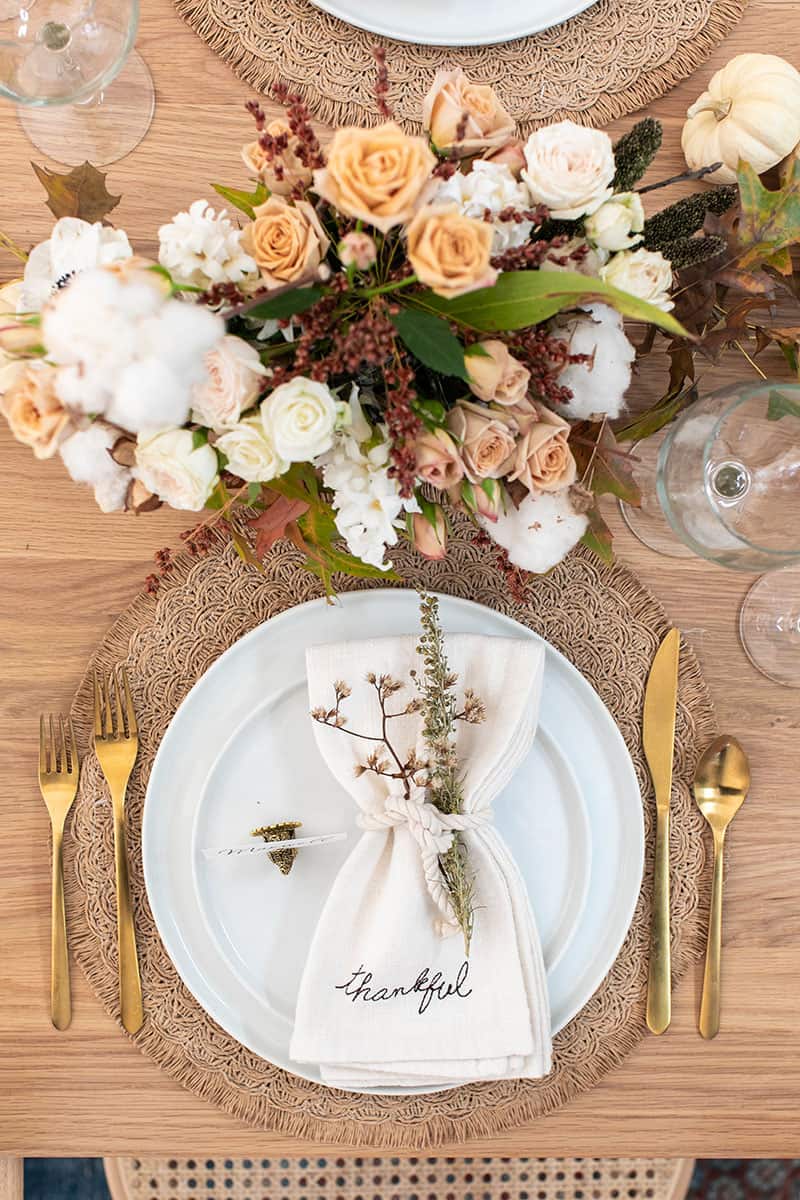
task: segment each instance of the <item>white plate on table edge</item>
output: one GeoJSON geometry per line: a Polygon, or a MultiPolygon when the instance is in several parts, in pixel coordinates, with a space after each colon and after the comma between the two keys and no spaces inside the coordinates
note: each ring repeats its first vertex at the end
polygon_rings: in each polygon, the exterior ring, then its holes
{"type": "MultiPolygon", "coordinates": [[[[300,623],[300,658],[306,645],[316,641],[406,633],[417,628],[418,598],[415,592],[392,589],[344,594],[333,607],[318,599],[288,610],[251,631],[227,650],[195,684],[176,712],[158,750],[148,786],[143,823],[143,858],[148,896],[159,933],[183,981],[207,1013],[248,1049],[292,1072],[319,1082],[319,1075],[264,1044],[264,1026],[275,1014],[259,991],[233,973],[230,953],[220,945],[219,928],[207,926],[208,905],[199,903],[194,887],[200,848],[193,840],[195,819],[215,765],[244,723],[254,718],[252,693],[263,695],[270,640],[277,634],[282,647],[290,643],[288,626],[300,623]],[[304,638],[303,623],[323,619],[324,635],[304,638]],[[188,851],[177,860],[170,853],[171,835],[188,851]],[[267,663],[258,664],[257,642],[266,637],[267,663]],[[191,754],[183,755],[180,745],[186,731],[192,743],[191,754]],[[205,702],[210,690],[214,698],[210,707],[205,702]]],[[[546,654],[541,724],[544,731],[557,716],[559,695],[566,683],[567,720],[555,721],[562,736],[581,715],[570,761],[589,800],[592,859],[585,919],[548,974],[554,1034],[580,1010],[601,983],[617,955],[629,927],[641,885],[644,845],[641,801],[632,762],[615,722],[589,684],[559,652],[545,642],[546,654]]],[[[530,629],[491,609],[460,598],[440,596],[442,619],[446,632],[479,632],[538,638],[530,629]]],[[[325,847],[306,852],[306,862],[313,870],[312,856],[343,848],[325,847]]],[[[287,1046],[292,1022],[279,1014],[287,1046]]]]}
{"type": "Polygon", "coordinates": [[[392,18],[386,21],[380,16],[382,9],[371,0],[311,0],[317,7],[353,26],[379,35],[420,46],[435,45],[458,47],[474,45],[494,45],[530,35],[553,27],[592,6],[597,0],[541,0],[537,6],[526,0],[501,0],[489,9],[483,0],[441,0],[433,4],[428,0],[404,0],[390,7],[392,18]],[[487,30],[487,12],[491,23],[487,30]]]}

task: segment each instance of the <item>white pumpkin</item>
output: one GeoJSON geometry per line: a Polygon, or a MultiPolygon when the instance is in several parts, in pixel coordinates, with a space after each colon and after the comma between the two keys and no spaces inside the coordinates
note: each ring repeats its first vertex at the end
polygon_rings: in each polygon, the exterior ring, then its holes
{"type": "Polygon", "coordinates": [[[800,73],[789,63],[774,54],[745,53],[735,57],[711,78],[707,89],[689,109],[682,134],[682,146],[688,167],[693,170],[719,162],[724,165],[706,178],[719,183],[735,183],[737,166],[740,159],[747,161],[760,174],[781,161],[800,141],[800,73]]]}

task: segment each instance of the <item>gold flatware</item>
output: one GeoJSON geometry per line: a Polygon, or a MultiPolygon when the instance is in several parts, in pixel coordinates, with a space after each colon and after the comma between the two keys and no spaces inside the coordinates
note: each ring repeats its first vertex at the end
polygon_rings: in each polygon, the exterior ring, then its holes
{"type": "Polygon", "coordinates": [[[724,844],[727,828],[744,801],[750,786],[750,768],[746,753],[734,736],[724,735],[712,742],[698,762],[694,782],[694,795],[699,808],[712,830],[714,846],[713,884],[702,995],[699,1020],[699,1031],[704,1038],[713,1038],[719,1033],[721,990],[721,940],[724,844]]]}
{"type": "Polygon", "coordinates": [[[138,751],[138,731],[127,672],[123,667],[104,678],[96,672],[94,679],[94,734],[95,752],[109,788],[113,813],[119,965],[119,991],[122,1021],[125,1028],[131,1033],[138,1031],[144,1020],[142,996],[129,882],[125,822],[125,802],[127,786],[138,751]]]}
{"type": "Polygon", "coordinates": [[[666,1030],[671,1020],[670,890],[669,867],[670,805],[675,730],[680,644],[680,631],[672,628],[661,643],[653,661],[646,687],[643,724],[643,744],[654,787],[657,813],[652,922],[646,1018],[648,1026],[653,1033],[660,1034],[666,1030]]]}
{"type": "Polygon", "coordinates": [[[54,1026],[60,1030],[67,1028],[71,1021],[70,978],[63,884],[62,847],[65,822],[77,791],[79,775],[79,763],[76,742],[72,723],[59,715],[56,722],[51,714],[47,717],[40,715],[39,774],[39,787],[50,817],[52,833],[51,942],[51,1018],[54,1026]]]}

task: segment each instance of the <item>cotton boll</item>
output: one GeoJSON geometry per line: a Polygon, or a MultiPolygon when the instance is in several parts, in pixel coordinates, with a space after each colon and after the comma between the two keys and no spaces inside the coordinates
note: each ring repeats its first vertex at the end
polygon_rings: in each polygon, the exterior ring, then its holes
{"type": "Polygon", "coordinates": [[[205,376],[204,355],[218,343],[225,332],[225,325],[221,318],[204,307],[176,300],[169,300],[163,305],[155,316],[143,322],[140,327],[142,356],[151,354],[169,363],[181,374],[186,373],[187,382],[197,382],[205,376]]]}
{"type": "Polygon", "coordinates": [[[552,333],[568,342],[570,353],[590,356],[587,363],[568,363],[558,375],[558,383],[570,389],[573,395],[568,403],[559,407],[559,413],[573,419],[584,419],[605,415],[614,420],[623,411],[625,395],[631,381],[631,366],[636,352],[624,332],[622,317],[612,307],[599,303],[588,307],[586,312],[558,318],[551,325],[552,333]]]}
{"type": "Polygon", "coordinates": [[[69,474],[75,481],[93,486],[96,501],[102,512],[117,511],[124,508],[127,491],[132,478],[131,471],[115,462],[109,452],[119,437],[119,432],[103,422],[96,422],[84,430],[78,431],[67,439],[60,447],[60,453],[69,474]]]}
{"type": "Polygon", "coordinates": [[[138,434],[150,434],[169,427],[182,426],[189,416],[190,406],[190,391],[186,379],[174,371],[169,365],[157,358],[148,358],[129,365],[119,376],[115,393],[105,412],[108,420],[126,430],[138,434]]]}
{"type": "Polygon", "coordinates": [[[95,415],[103,414],[113,395],[115,373],[101,368],[85,371],[82,367],[71,365],[58,368],[55,379],[55,391],[64,406],[74,411],[95,415]]]}
{"type": "Polygon", "coordinates": [[[119,474],[112,479],[104,480],[94,486],[94,496],[100,510],[104,513],[121,511],[125,509],[127,496],[132,477],[131,471],[120,467],[119,474]]]}
{"type": "Polygon", "coordinates": [[[98,269],[85,272],[74,279],[68,287],[58,292],[45,307],[42,314],[42,338],[49,360],[57,365],[87,363],[95,367],[114,368],[127,362],[136,354],[138,328],[126,312],[123,296],[126,288],[111,272],[98,269]]]}
{"type": "Polygon", "coordinates": [[[561,561],[580,539],[588,527],[588,518],[574,511],[567,490],[551,493],[530,493],[517,508],[509,504],[505,513],[500,512],[496,521],[491,522],[479,517],[479,522],[492,539],[507,551],[510,561],[520,568],[538,574],[544,573],[561,561]]]}

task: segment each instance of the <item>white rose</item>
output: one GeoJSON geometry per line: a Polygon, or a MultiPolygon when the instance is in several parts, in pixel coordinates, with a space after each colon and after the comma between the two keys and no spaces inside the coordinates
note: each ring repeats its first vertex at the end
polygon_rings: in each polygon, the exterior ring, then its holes
{"type": "Polygon", "coordinates": [[[600,276],[606,283],[637,297],[664,311],[670,310],[675,306],[669,295],[672,284],[672,265],[660,252],[638,249],[617,254],[600,270],[600,276]]]}
{"type": "Polygon", "coordinates": [[[567,489],[561,491],[529,493],[517,508],[509,502],[504,511],[500,511],[494,522],[478,517],[478,521],[491,538],[507,551],[511,563],[533,573],[544,573],[560,562],[582,537],[588,527],[588,518],[573,509],[567,489]]]}
{"type": "Polygon", "coordinates": [[[203,508],[217,482],[217,455],[208,443],[195,448],[192,432],[184,429],[172,429],[138,441],[136,449],[134,474],[148,489],[174,508],[195,511],[203,508]]]}
{"type": "Polygon", "coordinates": [[[525,147],[526,168],[520,173],[527,184],[534,202],[545,205],[555,219],[574,220],[594,212],[612,195],[611,183],[616,172],[611,140],[607,134],[569,121],[564,121],[535,131],[530,136],[525,147]]]}
{"type": "Polygon", "coordinates": [[[586,355],[586,362],[568,363],[558,374],[558,383],[570,389],[573,398],[559,409],[560,414],[572,419],[586,419],[603,415],[616,419],[624,408],[624,398],[631,381],[631,367],[636,352],[625,334],[622,317],[608,305],[597,303],[587,307],[586,312],[561,316],[554,319],[550,326],[552,334],[568,343],[570,355],[586,355]]]}
{"type": "Polygon", "coordinates": [[[266,483],[282,474],[288,469],[289,463],[278,456],[272,441],[265,431],[261,416],[253,416],[242,421],[216,441],[216,446],[227,458],[229,471],[248,482],[262,482],[266,483]]]}
{"type": "Polygon", "coordinates": [[[586,236],[597,246],[608,251],[620,251],[629,249],[641,242],[645,218],[643,205],[638,192],[617,193],[585,221],[586,236]]]}
{"type": "Polygon", "coordinates": [[[277,387],[262,403],[260,411],[265,431],[272,441],[279,456],[290,462],[301,462],[313,459],[331,448],[338,409],[333,394],[325,384],[302,377],[297,377],[277,387]]]}
{"type": "Polygon", "coordinates": [[[193,420],[220,433],[235,427],[242,412],[254,405],[258,397],[262,379],[266,372],[258,353],[250,344],[235,336],[225,335],[216,347],[205,355],[207,378],[195,386],[192,396],[193,420]]]}

